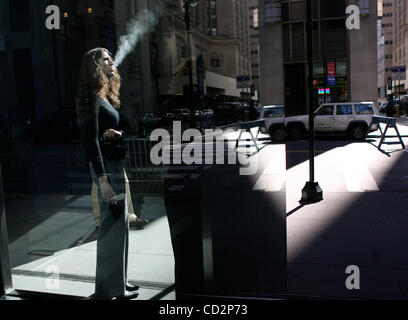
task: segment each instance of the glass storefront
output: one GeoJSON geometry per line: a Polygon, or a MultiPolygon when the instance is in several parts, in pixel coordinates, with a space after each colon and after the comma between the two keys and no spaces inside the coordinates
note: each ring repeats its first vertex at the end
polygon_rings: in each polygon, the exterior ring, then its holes
{"type": "Polygon", "coordinates": [[[335,60],[328,62],[326,60],[326,66],[324,62],[314,63],[314,104],[317,108],[321,103],[340,102],[344,102],[348,101],[348,97],[347,88],[348,84],[347,69],[347,61],[335,60]],[[327,71],[328,67],[326,67],[331,64],[332,69],[331,73],[327,71]],[[330,78],[329,74],[334,76],[330,78]]]}
{"type": "MultiPolygon", "coordinates": [[[[186,25],[174,22],[185,17],[180,3],[137,1],[81,1],[71,6],[62,0],[47,8],[47,1],[39,1],[38,6],[29,1],[21,2],[31,23],[27,26],[17,19],[5,37],[14,41],[0,55],[0,68],[5,78],[0,85],[5,108],[0,109],[1,120],[0,153],[4,206],[1,218],[0,267],[2,284],[12,296],[62,297],[75,299],[126,298],[134,285],[140,286],[137,300],[188,298],[198,294],[245,296],[284,294],[286,290],[285,146],[269,146],[252,153],[238,155],[234,138],[221,134],[221,147],[198,152],[199,160],[191,164],[188,143],[195,135],[181,139],[181,132],[198,134],[205,139],[197,125],[214,123],[214,106],[227,101],[238,101],[240,91],[235,89],[237,69],[228,76],[217,74],[212,83],[204,77],[211,56],[208,48],[192,46],[193,54],[202,49],[201,65],[188,68],[188,57],[180,57],[176,42],[186,36],[186,25]],[[152,156],[162,144],[161,157],[167,156],[165,141],[171,141],[171,150],[187,150],[181,161],[155,163],[152,156]],[[272,174],[277,182],[272,189],[263,182],[269,157],[275,157],[280,169],[272,174]],[[249,175],[241,173],[250,163],[255,157],[257,170],[249,175]],[[262,275],[262,279],[242,278],[246,273],[262,275]],[[189,89],[190,69],[193,83],[200,82],[189,89]]],[[[0,3],[0,27],[12,23],[4,17],[11,12],[16,16],[14,0],[0,3]]],[[[223,54],[230,54],[230,39],[211,39],[207,42],[218,50],[218,40],[229,45],[223,54]]],[[[236,118],[240,120],[244,112],[240,102],[236,102],[236,118]]],[[[200,36],[209,38],[207,24],[195,25],[204,28],[200,36]]],[[[195,10],[206,12],[206,6],[198,6],[195,10]]]]}

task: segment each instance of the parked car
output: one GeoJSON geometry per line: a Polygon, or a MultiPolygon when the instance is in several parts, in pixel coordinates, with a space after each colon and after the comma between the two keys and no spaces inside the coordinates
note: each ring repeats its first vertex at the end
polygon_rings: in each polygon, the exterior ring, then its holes
{"type": "Polygon", "coordinates": [[[209,128],[213,126],[214,126],[214,114],[212,110],[210,109],[204,109],[202,110],[195,110],[195,115],[196,127],[204,128],[209,128]]]}
{"type": "Polygon", "coordinates": [[[178,108],[180,109],[175,109],[171,110],[167,113],[165,117],[167,121],[167,122],[178,121],[186,122],[191,120],[191,113],[189,109],[183,108],[178,108]]]}
{"type": "Polygon", "coordinates": [[[248,120],[251,121],[258,119],[260,115],[260,113],[255,106],[247,105],[244,106],[244,111],[248,113],[248,120]]]}
{"type": "Polygon", "coordinates": [[[232,123],[239,121],[242,121],[244,117],[244,109],[243,105],[239,102],[224,102],[218,104],[214,106],[214,117],[215,123],[219,124],[223,124],[232,123]]]}
{"type": "MultiPolygon", "coordinates": [[[[315,132],[320,133],[346,133],[352,138],[358,140],[363,139],[372,122],[372,117],[379,114],[377,110],[372,102],[346,102],[344,103],[331,103],[321,105],[315,112],[315,132]]],[[[265,120],[266,127],[273,140],[277,141],[281,141],[288,137],[293,140],[297,140],[309,131],[309,115],[302,115],[285,117],[285,107],[282,105],[271,105],[263,108],[260,118],[265,120]]],[[[378,130],[378,126],[373,126],[370,131],[378,130]]]]}
{"type": "Polygon", "coordinates": [[[159,127],[161,123],[161,118],[156,115],[153,113],[145,113],[143,117],[141,118],[140,122],[140,126],[146,129],[150,129],[159,127]]]}
{"type": "Polygon", "coordinates": [[[212,115],[214,115],[214,111],[211,109],[204,109],[202,110],[203,114],[210,115],[214,116],[212,115]]]}
{"type": "Polygon", "coordinates": [[[20,137],[22,141],[32,144],[44,145],[51,144],[65,144],[69,143],[73,140],[79,139],[77,127],[76,114],[76,110],[64,110],[56,113],[46,115],[41,119],[33,122],[25,127],[25,128],[22,132],[20,137]]]}
{"type": "Polygon", "coordinates": [[[384,101],[380,103],[379,107],[379,111],[382,113],[386,113],[386,107],[388,103],[388,101],[384,101]]]}
{"type": "MultiPolygon", "coordinates": [[[[379,110],[381,113],[385,113],[388,111],[386,110],[388,103],[388,101],[385,101],[380,104],[379,110]]],[[[400,105],[400,100],[398,99],[394,99],[393,102],[394,102],[393,111],[394,115],[396,112],[396,107],[400,105]]],[[[401,111],[400,109],[400,113],[401,115],[401,111]]]]}
{"type": "Polygon", "coordinates": [[[408,95],[401,96],[399,104],[400,114],[404,114],[408,115],[408,95]]]}

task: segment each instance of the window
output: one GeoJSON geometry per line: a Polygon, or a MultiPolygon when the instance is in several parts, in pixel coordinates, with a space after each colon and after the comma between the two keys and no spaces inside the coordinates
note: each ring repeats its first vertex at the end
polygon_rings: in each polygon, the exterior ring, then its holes
{"type": "Polygon", "coordinates": [[[281,22],[282,18],[282,4],[278,2],[273,2],[275,3],[266,3],[265,6],[265,21],[266,23],[270,23],[281,22]]]}
{"type": "Polygon", "coordinates": [[[334,106],[330,105],[326,105],[328,106],[324,106],[319,109],[316,113],[317,115],[322,116],[333,115],[334,110],[334,106]]]}
{"type": "Polygon", "coordinates": [[[259,22],[258,9],[254,9],[253,11],[253,15],[254,19],[253,18],[254,24],[254,28],[258,28],[259,26],[259,22]]]}
{"type": "Polygon", "coordinates": [[[347,38],[347,33],[344,27],[344,20],[332,20],[328,21],[321,21],[321,39],[322,53],[323,57],[338,58],[346,58],[347,56],[346,48],[347,38]]]}
{"type": "Polygon", "coordinates": [[[14,0],[10,0],[10,11],[11,15],[10,20],[11,24],[11,28],[13,32],[21,32],[28,31],[30,27],[29,7],[29,3],[28,0],[20,0],[18,1],[14,0]]]}
{"type": "Polygon", "coordinates": [[[352,110],[352,106],[350,105],[338,105],[336,108],[336,114],[339,115],[351,115],[353,114],[352,110]]]}
{"type": "Polygon", "coordinates": [[[343,17],[347,14],[345,14],[346,6],[346,1],[344,0],[329,1],[325,0],[327,1],[320,1],[320,15],[322,18],[337,17],[343,17]]]}
{"type": "Polygon", "coordinates": [[[218,59],[211,59],[211,65],[213,68],[217,68],[220,67],[220,60],[218,59]]]}
{"type": "Polygon", "coordinates": [[[355,113],[358,114],[374,114],[373,109],[371,104],[356,104],[355,107],[355,113]]]}
{"type": "Polygon", "coordinates": [[[264,118],[282,117],[284,113],[284,107],[276,107],[274,108],[265,108],[264,114],[264,118]]]}

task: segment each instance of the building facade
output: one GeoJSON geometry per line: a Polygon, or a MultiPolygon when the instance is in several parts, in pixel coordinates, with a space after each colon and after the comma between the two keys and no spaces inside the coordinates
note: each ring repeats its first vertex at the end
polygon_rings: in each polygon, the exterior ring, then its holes
{"type": "MultiPolygon", "coordinates": [[[[393,33],[392,37],[393,45],[392,49],[393,65],[395,67],[401,66],[406,68],[408,65],[407,61],[408,39],[408,27],[407,20],[408,22],[407,10],[408,0],[398,0],[388,1],[384,0],[384,3],[392,4],[392,24],[393,33]]],[[[402,95],[407,93],[407,80],[405,79],[401,80],[402,79],[394,76],[393,87],[393,93],[398,97],[402,95]]]]}
{"type": "Polygon", "coordinates": [[[394,35],[393,0],[382,0],[378,2],[380,32],[378,40],[379,50],[379,56],[378,61],[379,65],[378,70],[379,74],[378,85],[379,98],[386,98],[388,94],[392,92],[388,90],[388,79],[392,77],[393,56],[394,38],[393,33],[394,35]]]}
{"type": "MultiPolygon", "coordinates": [[[[238,101],[244,98],[243,90],[237,88],[236,76],[241,75],[251,75],[251,67],[249,33],[248,12],[247,0],[207,0],[198,2],[196,6],[190,8],[191,24],[191,50],[193,77],[193,83],[201,104],[210,104],[215,101],[238,101]]],[[[162,107],[169,103],[173,108],[177,104],[186,103],[186,87],[189,83],[188,76],[188,39],[185,20],[184,1],[174,1],[172,9],[162,17],[160,25],[159,55],[160,61],[159,91],[162,107]]]]}
{"type": "Polygon", "coordinates": [[[259,100],[260,94],[260,67],[259,69],[260,61],[259,36],[259,15],[258,0],[248,0],[249,10],[250,32],[251,57],[252,71],[251,79],[256,92],[258,92],[258,96],[257,100],[259,100]]]}
{"type": "MultiPolygon", "coordinates": [[[[377,100],[377,0],[363,1],[335,1],[313,0],[313,34],[314,108],[324,102],[338,102],[354,100],[377,100]],[[347,30],[345,22],[347,18],[346,9],[349,4],[360,5],[360,29],[347,30]]],[[[262,105],[285,104],[288,113],[303,113],[307,111],[307,9],[307,1],[281,1],[263,0],[259,2],[260,22],[260,53],[262,105]]]]}

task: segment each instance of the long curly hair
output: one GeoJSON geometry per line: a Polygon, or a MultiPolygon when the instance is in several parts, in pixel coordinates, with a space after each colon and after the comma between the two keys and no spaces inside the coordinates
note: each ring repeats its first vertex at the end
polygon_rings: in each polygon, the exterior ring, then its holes
{"type": "Polygon", "coordinates": [[[89,112],[91,112],[88,101],[91,93],[95,93],[109,101],[116,109],[120,109],[120,98],[119,100],[121,82],[121,78],[116,68],[113,75],[110,79],[103,71],[101,67],[98,63],[98,61],[102,56],[104,51],[105,52],[112,56],[108,50],[104,48],[96,48],[87,52],[82,58],[77,95],[76,105],[78,116],[83,116],[89,112]]]}

